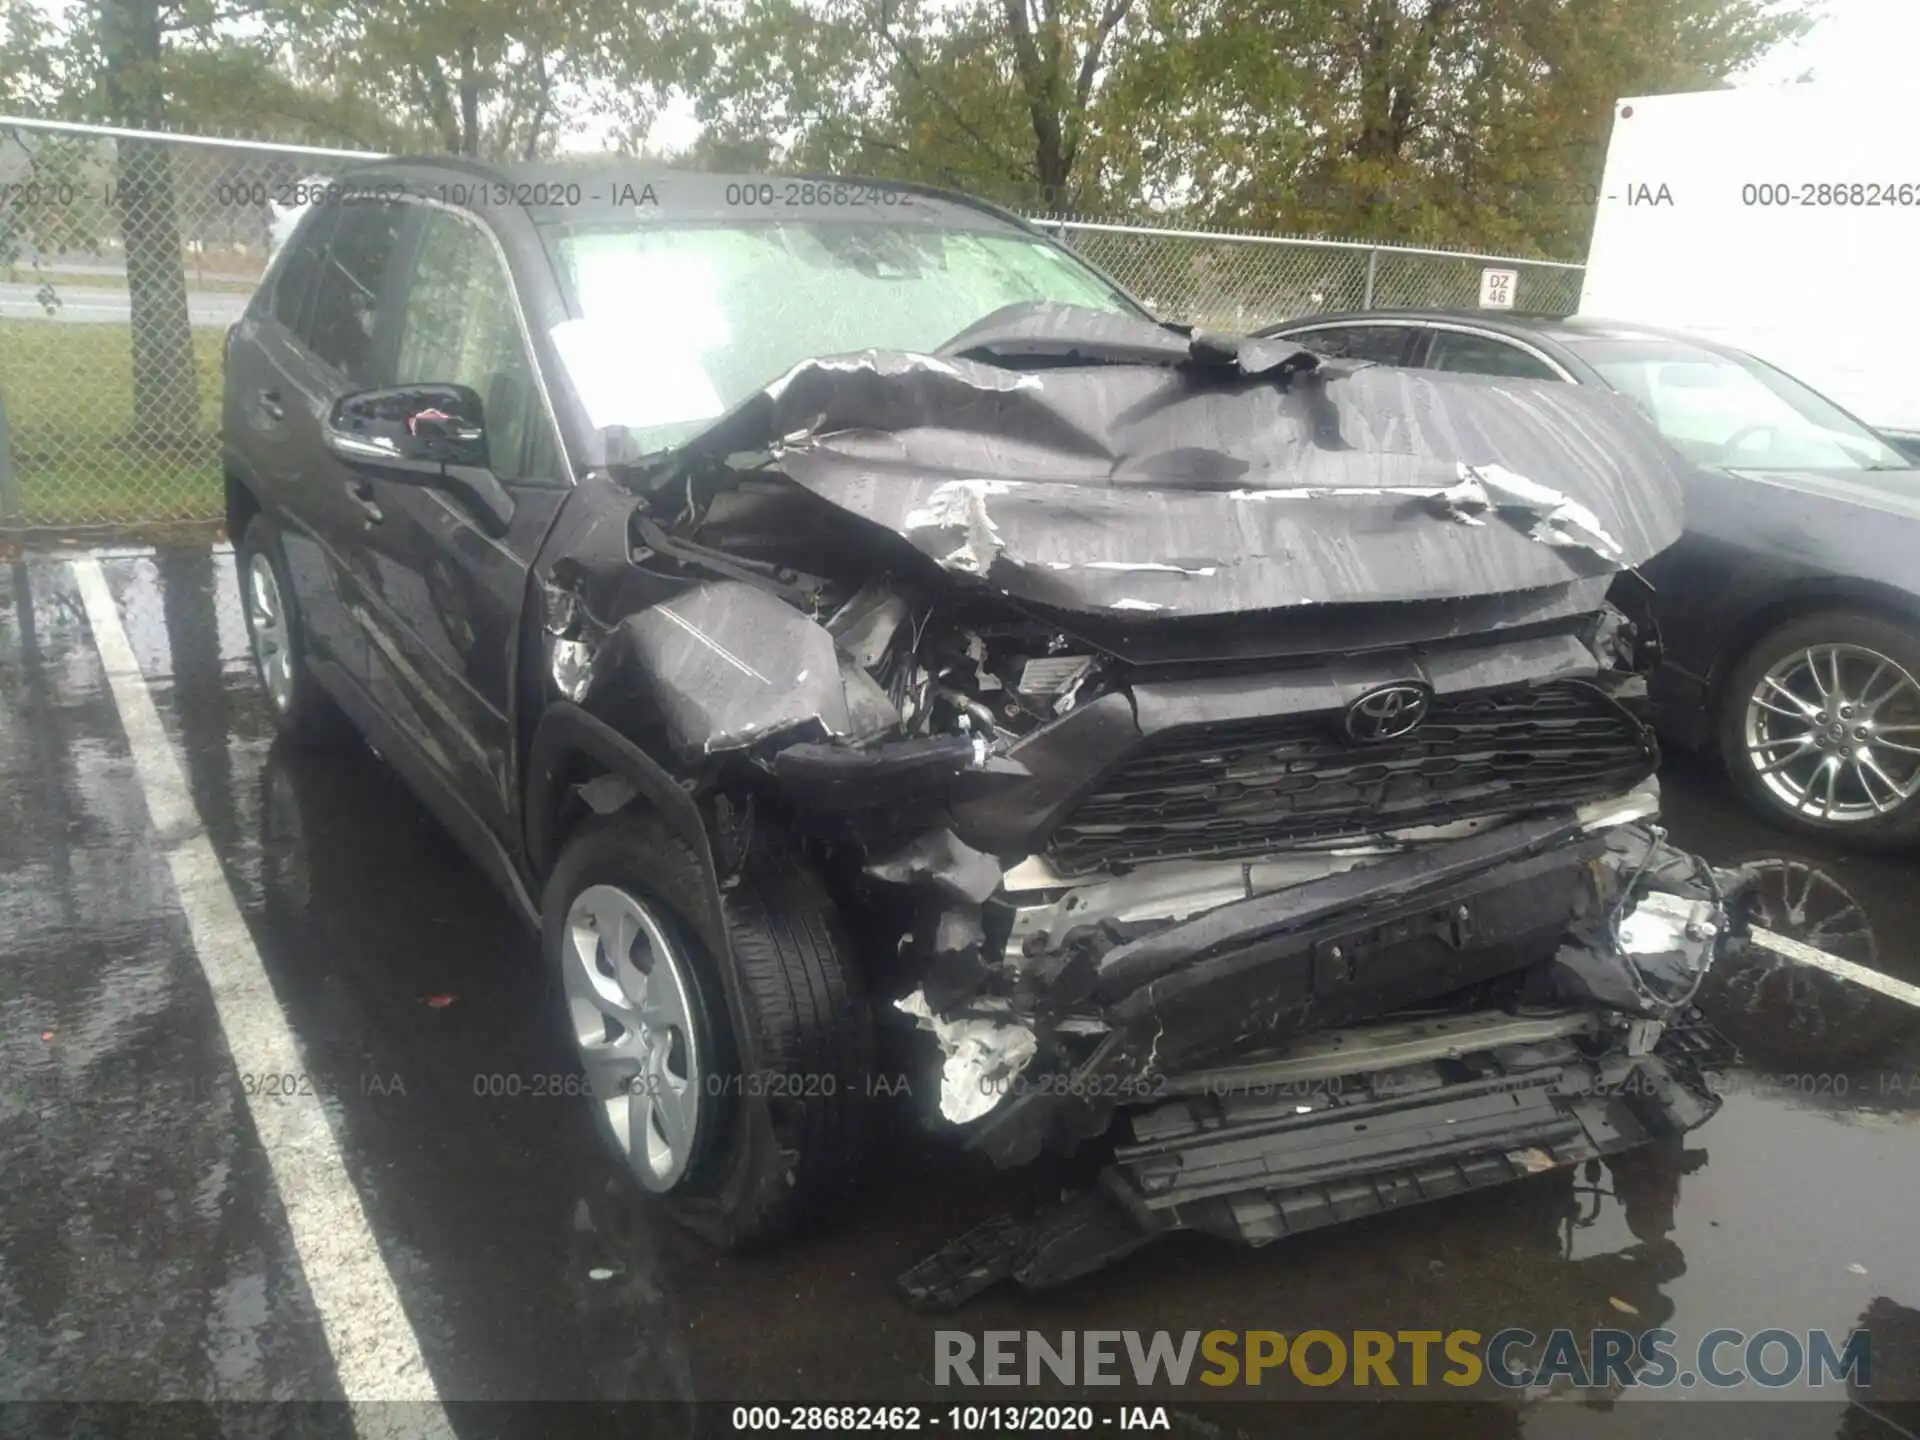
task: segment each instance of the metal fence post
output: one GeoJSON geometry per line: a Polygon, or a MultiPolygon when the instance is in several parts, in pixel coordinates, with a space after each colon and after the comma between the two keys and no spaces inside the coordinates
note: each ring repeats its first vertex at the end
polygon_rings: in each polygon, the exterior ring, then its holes
{"type": "Polygon", "coordinates": [[[1373,307],[1379,252],[1378,247],[1369,247],[1362,308],[1369,309],[1373,307]]]}
{"type": "Polygon", "coordinates": [[[11,461],[10,439],[4,392],[0,390],[0,526],[17,522],[21,517],[21,505],[16,480],[11,461]]]}

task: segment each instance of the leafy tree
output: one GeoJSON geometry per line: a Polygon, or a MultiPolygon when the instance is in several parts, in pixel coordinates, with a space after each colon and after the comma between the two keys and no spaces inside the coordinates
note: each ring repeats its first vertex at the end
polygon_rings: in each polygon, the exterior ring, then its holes
{"type": "Polygon", "coordinates": [[[1714,86],[1808,25],[1804,10],[1770,0],[948,0],[687,0],[699,42],[680,75],[706,125],[700,158],[843,169],[955,184],[1020,205],[1159,212],[1206,224],[1572,253],[1585,241],[1613,100],[1621,95],[1714,86]]]}
{"type": "Polygon", "coordinates": [[[673,35],[661,0],[311,0],[287,0],[274,9],[269,28],[284,43],[289,73],[309,92],[361,96],[414,134],[414,147],[502,159],[531,159],[550,153],[566,131],[592,124],[609,138],[630,145],[645,132],[658,107],[658,73],[673,35]]]}
{"type": "Polygon", "coordinates": [[[60,31],[52,16],[33,0],[0,0],[0,113],[35,114],[49,109],[56,101],[63,80],[58,59],[60,31]]]}
{"type": "Polygon", "coordinates": [[[1127,116],[1104,116],[1106,89],[1131,40],[1144,0],[967,0],[962,5],[919,0],[736,0],[692,7],[686,30],[702,38],[689,47],[681,75],[708,129],[696,154],[709,161],[732,158],[956,184],[1013,204],[1082,209],[1099,200],[1113,169],[1112,143],[1129,144],[1127,116]]]}
{"type": "Polygon", "coordinates": [[[1586,242],[1614,101],[1620,96],[1714,87],[1811,23],[1804,10],[1761,0],[1318,0],[1201,0],[1196,6],[1168,1],[1149,44],[1154,64],[1136,71],[1136,105],[1154,88],[1187,98],[1176,110],[1165,160],[1190,177],[1194,212],[1207,223],[1574,254],[1586,242]]]}

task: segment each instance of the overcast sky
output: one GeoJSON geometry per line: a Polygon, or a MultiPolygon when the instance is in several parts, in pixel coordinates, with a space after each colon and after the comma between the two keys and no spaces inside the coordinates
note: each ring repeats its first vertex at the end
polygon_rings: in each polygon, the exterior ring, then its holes
{"type": "Polygon", "coordinates": [[[1916,60],[1920,60],[1920,0],[1827,0],[1823,17],[1802,41],[1781,46],[1735,82],[1742,84],[1772,84],[1790,82],[1810,70],[1812,79],[1825,85],[1893,84],[1904,90],[1911,86],[1916,60]]]}

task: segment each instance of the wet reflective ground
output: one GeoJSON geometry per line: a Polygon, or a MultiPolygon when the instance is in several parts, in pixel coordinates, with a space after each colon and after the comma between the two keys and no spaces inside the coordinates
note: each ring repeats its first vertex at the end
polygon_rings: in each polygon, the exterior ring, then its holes
{"type": "MultiPolygon", "coordinates": [[[[581,1101],[541,1093],[568,1070],[531,937],[377,758],[363,750],[319,759],[275,746],[249,670],[229,556],[184,550],[110,555],[103,563],[128,634],[306,1065],[300,1077],[235,1077],[67,564],[52,557],[12,561],[0,590],[0,1399],[325,1398],[340,1394],[319,1313],[238,1084],[293,1084],[323,1095],[349,1176],[444,1399],[930,1399],[935,1329],[1232,1330],[1671,1327],[1687,1347],[1712,1328],[1874,1329],[1876,1398],[1862,1407],[1833,1387],[1761,1406],[1713,1404],[1703,1390],[1681,1405],[1512,1404],[1476,1417],[1471,1434],[1895,1435],[1893,1403],[1920,1399],[1920,1039],[1901,1033],[1877,1056],[1852,1056],[1847,1032],[1754,1015],[1761,1062],[1731,1077],[1725,1109],[1683,1145],[1247,1252],[1182,1236],[1055,1295],[994,1293],[947,1320],[910,1311],[891,1289],[901,1269],[1004,1203],[1010,1182],[902,1129],[837,1231],[771,1256],[722,1260],[637,1207],[601,1156],[581,1101]]],[[[1767,831],[1733,805],[1701,766],[1670,765],[1667,816],[1677,840],[1717,861],[1786,853],[1821,863],[1873,916],[1879,968],[1920,981],[1920,892],[1913,858],[1833,858],[1767,831]]],[[[1292,1412],[1288,1429],[1359,1434],[1351,1414],[1292,1412]]],[[[1387,1433],[1411,1433],[1413,1410],[1398,1405],[1387,1433]]]]}

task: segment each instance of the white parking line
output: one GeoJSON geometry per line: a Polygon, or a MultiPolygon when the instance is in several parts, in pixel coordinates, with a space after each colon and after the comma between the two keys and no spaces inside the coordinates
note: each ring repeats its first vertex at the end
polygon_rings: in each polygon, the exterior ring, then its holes
{"type": "MultiPolygon", "coordinates": [[[[385,1266],[317,1094],[264,1095],[242,1087],[346,1396],[356,1403],[356,1422],[362,1433],[390,1431],[400,1417],[363,1402],[407,1401],[404,1433],[451,1436],[452,1431],[389,1272],[385,1266]]],[[[159,846],[167,862],[234,1066],[242,1074],[301,1073],[303,1060],[214,850],[139,667],[98,560],[88,556],[71,562],[77,585],[125,733],[159,846]]]]}
{"type": "Polygon", "coordinates": [[[1813,967],[1916,1008],[1920,1008],[1920,987],[1820,950],[1778,933],[1756,927],[1752,931],[1753,944],[1791,961],[1813,967]]]}

